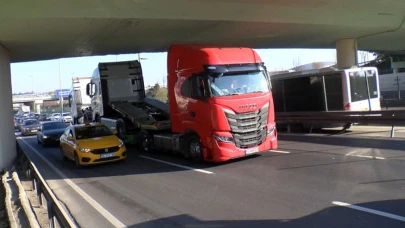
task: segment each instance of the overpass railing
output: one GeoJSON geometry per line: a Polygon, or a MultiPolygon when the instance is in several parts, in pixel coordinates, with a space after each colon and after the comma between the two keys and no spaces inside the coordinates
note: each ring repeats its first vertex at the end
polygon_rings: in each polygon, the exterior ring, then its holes
{"type": "Polygon", "coordinates": [[[26,176],[32,181],[32,188],[36,191],[37,199],[39,205],[44,206],[46,203],[47,212],[49,223],[50,228],[55,228],[55,219],[60,227],[73,228],[78,227],[63,205],[58,199],[40,173],[35,165],[30,159],[29,157],[21,147],[17,139],[17,151],[19,160],[19,168],[25,171],[26,176]]]}
{"type": "Polygon", "coordinates": [[[374,124],[378,125],[391,126],[391,137],[394,137],[395,126],[405,126],[405,110],[385,110],[383,111],[340,111],[318,112],[292,112],[276,113],[275,120],[277,124],[287,124],[288,133],[290,131],[290,126],[293,124],[310,124],[310,133],[312,133],[313,125],[317,124],[336,123],[340,123],[345,126],[343,129],[344,132],[351,124],[374,124]]]}

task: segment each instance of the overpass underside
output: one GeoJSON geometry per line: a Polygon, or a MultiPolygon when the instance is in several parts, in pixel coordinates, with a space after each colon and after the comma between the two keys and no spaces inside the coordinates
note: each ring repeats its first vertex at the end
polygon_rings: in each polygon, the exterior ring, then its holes
{"type": "Polygon", "coordinates": [[[399,0],[388,0],[383,2],[375,0],[367,0],[351,1],[347,0],[333,1],[316,0],[300,1],[289,0],[277,1],[251,0],[142,0],[80,1],[76,0],[55,2],[50,0],[37,2],[25,1],[2,3],[0,10],[0,42],[11,54],[12,62],[27,61],[65,57],[126,53],[166,51],[172,43],[203,43],[225,45],[239,45],[257,48],[334,48],[336,41],[348,38],[356,38],[359,49],[372,51],[395,52],[405,50],[403,39],[405,32],[403,24],[405,13],[405,4],[399,0]]]}

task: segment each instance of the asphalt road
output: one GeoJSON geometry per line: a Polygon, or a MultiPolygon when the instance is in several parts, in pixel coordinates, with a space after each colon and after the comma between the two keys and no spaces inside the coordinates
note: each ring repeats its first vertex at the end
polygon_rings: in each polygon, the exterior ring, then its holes
{"type": "Polygon", "coordinates": [[[405,140],[374,139],[349,137],[285,135],[280,134],[278,152],[269,152],[219,165],[201,164],[193,164],[181,158],[160,154],[139,154],[133,149],[129,149],[129,157],[127,161],[79,169],[75,168],[73,162],[62,162],[58,148],[44,148],[36,144],[36,137],[24,137],[22,146],[37,166],[55,193],[66,206],[81,227],[194,227],[371,227],[405,227],[405,140]]]}

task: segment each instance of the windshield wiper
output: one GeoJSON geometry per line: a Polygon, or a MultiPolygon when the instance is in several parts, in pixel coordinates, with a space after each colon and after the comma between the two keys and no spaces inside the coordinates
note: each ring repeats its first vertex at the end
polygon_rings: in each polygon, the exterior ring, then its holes
{"type": "Polygon", "coordinates": [[[224,95],[225,96],[239,95],[243,94],[241,93],[232,93],[224,95]]]}

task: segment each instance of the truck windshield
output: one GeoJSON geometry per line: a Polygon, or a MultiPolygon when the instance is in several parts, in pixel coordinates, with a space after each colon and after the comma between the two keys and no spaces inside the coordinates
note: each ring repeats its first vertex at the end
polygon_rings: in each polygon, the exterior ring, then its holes
{"type": "Polygon", "coordinates": [[[258,93],[269,92],[270,88],[269,83],[266,76],[263,71],[259,71],[255,72],[250,72],[226,74],[220,77],[215,77],[209,76],[211,95],[215,97],[222,96],[237,95],[251,93],[258,93]]]}

